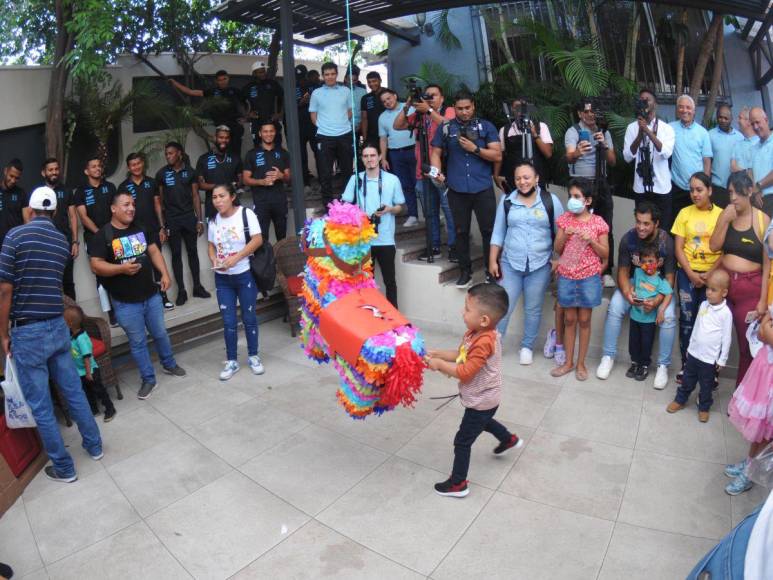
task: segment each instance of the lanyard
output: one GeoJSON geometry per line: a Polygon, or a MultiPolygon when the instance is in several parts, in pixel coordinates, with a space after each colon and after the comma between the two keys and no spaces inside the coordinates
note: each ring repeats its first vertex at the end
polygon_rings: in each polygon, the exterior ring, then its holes
{"type": "MultiPolygon", "coordinates": [[[[367,203],[367,185],[368,179],[367,172],[364,172],[364,181],[362,191],[362,202],[361,207],[363,211],[367,214],[366,201],[367,203]]],[[[382,203],[382,171],[379,167],[378,182],[378,192],[379,200],[378,207],[381,207],[382,203]]]]}

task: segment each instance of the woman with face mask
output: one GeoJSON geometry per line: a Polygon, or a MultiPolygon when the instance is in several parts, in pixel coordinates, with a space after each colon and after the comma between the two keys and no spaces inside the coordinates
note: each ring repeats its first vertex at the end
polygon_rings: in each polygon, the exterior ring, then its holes
{"type": "MultiPolygon", "coordinates": [[[[680,351],[683,368],[687,358],[687,352],[694,323],[700,306],[706,298],[705,285],[709,272],[715,267],[721,255],[721,249],[714,251],[708,246],[722,210],[711,202],[712,190],[710,177],[702,172],[697,172],[689,179],[690,196],[693,203],[680,211],[675,220],[671,230],[674,237],[675,254],[679,267],[677,271],[676,284],[679,297],[679,331],[680,351]]],[[[683,372],[680,370],[676,378],[676,383],[681,384],[683,372]]]]}
{"type": "Polygon", "coordinates": [[[500,199],[497,209],[489,256],[489,272],[507,292],[509,300],[509,309],[498,325],[498,330],[504,338],[510,318],[521,294],[524,294],[524,332],[520,345],[520,364],[527,365],[533,362],[533,347],[539,330],[545,293],[550,282],[553,233],[551,229],[551,221],[546,201],[552,201],[553,220],[557,220],[563,213],[561,202],[555,195],[540,190],[539,181],[535,168],[530,164],[525,162],[516,166],[514,172],[516,189],[500,199]]]}
{"type": "Polygon", "coordinates": [[[585,363],[590,337],[591,309],[601,304],[602,284],[601,280],[602,262],[608,258],[609,252],[608,237],[609,227],[602,218],[590,212],[593,200],[591,181],[576,177],[569,182],[569,198],[567,205],[568,213],[563,214],[557,221],[558,230],[554,246],[555,252],[561,256],[557,265],[558,283],[558,303],[564,310],[564,346],[566,350],[566,360],[564,364],[553,369],[550,374],[556,378],[567,374],[576,368],[575,375],[580,382],[588,379],[588,371],[585,363]],[[575,341],[579,325],[579,346],[576,367],[573,358],[575,341]]]}

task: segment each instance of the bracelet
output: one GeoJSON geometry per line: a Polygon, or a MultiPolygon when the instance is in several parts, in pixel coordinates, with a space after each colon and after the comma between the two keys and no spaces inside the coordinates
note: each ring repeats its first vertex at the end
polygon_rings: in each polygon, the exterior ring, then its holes
{"type": "Polygon", "coordinates": [[[80,241],[76,240],[75,240],[71,242],[71,245],[78,245],[78,246],[80,245],[80,241]]]}

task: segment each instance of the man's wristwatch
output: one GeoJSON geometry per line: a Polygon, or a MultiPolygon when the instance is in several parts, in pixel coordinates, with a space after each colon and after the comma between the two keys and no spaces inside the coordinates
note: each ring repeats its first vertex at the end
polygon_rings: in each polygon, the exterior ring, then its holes
{"type": "Polygon", "coordinates": [[[474,151],[475,154],[480,154],[481,149],[480,146],[476,146],[475,150],[474,151]]]}
{"type": "Polygon", "coordinates": [[[73,240],[71,243],[71,245],[78,245],[78,246],[80,245],[80,241],[76,240],[73,240]]]}
{"type": "Polygon", "coordinates": [[[760,192],[763,189],[760,182],[758,181],[759,182],[755,182],[755,186],[760,192]]]}

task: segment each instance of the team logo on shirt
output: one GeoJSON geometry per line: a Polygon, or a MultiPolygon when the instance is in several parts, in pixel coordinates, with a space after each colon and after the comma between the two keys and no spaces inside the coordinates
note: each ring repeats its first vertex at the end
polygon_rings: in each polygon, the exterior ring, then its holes
{"type": "Polygon", "coordinates": [[[263,166],[266,164],[265,157],[265,153],[262,151],[258,151],[260,152],[256,152],[255,159],[255,165],[258,166],[263,166]]]}
{"type": "Polygon", "coordinates": [[[89,206],[96,204],[96,197],[94,188],[84,188],[85,205],[89,206]]]}
{"type": "Polygon", "coordinates": [[[147,249],[147,242],[143,231],[138,233],[125,236],[114,239],[111,245],[115,261],[120,263],[143,256],[147,249]]]}
{"type": "Polygon", "coordinates": [[[171,187],[175,185],[176,183],[175,173],[171,170],[167,170],[166,172],[165,170],[164,177],[165,185],[171,187]]]}

